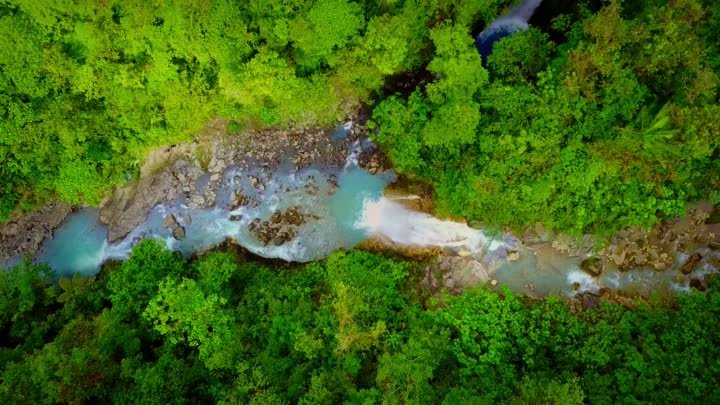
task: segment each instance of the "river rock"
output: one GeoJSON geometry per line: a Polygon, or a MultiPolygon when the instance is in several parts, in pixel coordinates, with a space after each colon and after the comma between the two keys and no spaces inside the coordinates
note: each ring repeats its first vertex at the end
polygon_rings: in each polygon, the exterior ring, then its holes
{"type": "Polygon", "coordinates": [[[234,210],[238,208],[243,206],[247,206],[250,202],[250,199],[243,194],[241,190],[236,190],[233,194],[233,196],[232,201],[230,206],[230,210],[234,210]]]}
{"type": "Polygon", "coordinates": [[[108,241],[114,242],[124,237],[137,226],[145,221],[152,208],[160,203],[173,200],[182,188],[172,172],[172,168],[167,168],[159,173],[150,177],[142,178],[129,186],[115,189],[112,195],[101,203],[100,212],[100,221],[108,225],[108,241]]]}
{"type": "Polygon", "coordinates": [[[582,261],[580,266],[582,270],[594,277],[599,276],[602,272],[602,266],[600,258],[596,257],[591,257],[582,261]]]}
{"type": "Polygon", "coordinates": [[[192,221],[192,219],[188,212],[183,212],[181,216],[184,224],[187,226],[187,225],[191,225],[192,221]]]}
{"type": "Polygon", "coordinates": [[[661,261],[657,261],[653,263],[653,268],[658,271],[663,271],[667,269],[667,264],[661,261]]]}
{"type": "Polygon", "coordinates": [[[557,250],[566,254],[571,257],[575,257],[582,254],[582,249],[578,245],[578,243],[576,239],[568,235],[558,235],[551,243],[552,247],[557,250]]]}
{"type": "Polygon", "coordinates": [[[200,195],[195,195],[195,196],[191,198],[191,204],[195,206],[196,207],[200,207],[205,204],[206,200],[204,196],[200,195]]]}
{"type": "Polygon", "coordinates": [[[519,260],[520,257],[520,253],[519,252],[514,250],[511,250],[507,252],[507,260],[510,261],[515,261],[519,260]]]}
{"type": "Polygon", "coordinates": [[[458,256],[442,256],[432,264],[426,268],[426,275],[423,281],[423,285],[427,288],[437,291],[443,288],[454,294],[459,293],[465,289],[479,286],[491,281],[487,271],[481,263],[471,258],[465,258],[458,256]]]}
{"type": "Polygon", "coordinates": [[[175,228],[178,224],[176,219],[174,215],[173,214],[169,214],[164,217],[163,227],[166,228],[175,228]]]}
{"type": "Polygon", "coordinates": [[[288,226],[284,226],[277,231],[275,235],[272,239],[272,243],[277,246],[280,246],[294,239],[297,235],[297,230],[294,228],[288,226]]]}
{"type": "Polygon", "coordinates": [[[265,245],[272,244],[279,246],[293,240],[297,235],[299,226],[303,225],[309,217],[302,212],[302,208],[298,206],[293,206],[284,211],[275,211],[268,220],[262,220],[256,217],[248,226],[248,230],[257,237],[257,239],[265,245]]]}
{"type": "Polygon", "coordinates": [[[699,291],[706,291],[707,288],[705,284],[701,279],[695,277],[690,279],[689,286],[699,291]]]}
{"type": "Polygon", "coordinates": [[[391,166],[387,157],[379,148],[372,148],[372,149],[364,151],[359,155],[358,162],[359,166],[368,170],[371,174],[375,174],[379,172],[383,172],[387,170],[387,168],[391,166]]]}
{"type": "Polygon", "coordinates": [[[48,238],[52,238],[53,230],[58,227],[71,212],[71,205],[59,202],[52,202],[37,210],[0,224],[0,265],[14,257],[29,255],[33,255],[39,248],[43,240],[48,238]]]}
{"type": "Polygon", "coordinates": [[[706,220],[705,221],[706,224],[716,224],[720,223],[720,204],[713,206],[713,207],[711,211],[707,216],[706,220]]]}
{"type": "Polygon", "coordinates": [[[617,266],[621,268],[624,266],[626,256],[626,252],[622,251],[618,253],[611,253],[610,256],[615,264],[617,266]]]}
{"type": "Polygon", "coordinates": [[[1,230],[0,228],[0,233],[5,236],[14,236],[18,234],[18,224],[16,223],[8,223],[6,227],[5,225],[1,230]]]}
{"type": "Polygon", "coordinates": [[[172,234],[173,238],[177,240],[183,240],[186,236],[186,232],[184,227],[182,226],[177,226],[173,229],[172,234]]]}
{"type": "MultiPolygon", "coordinates": [[[[356,248],[362,250],[377,253],[385,253],[392,252],[398,255],[417,262],[434,259],[443,254],[443,250],[439,247],[425,246],[412,246],[399,244],[383,236],[377,235],[373,235],[360,243],[356,248]]],[[[313,216],[314,218],[319,219],[318,217],[313,216]]]]}
{"type": "Polygon", "coordinates": [[[689,257],[684,264],[680,267],[679,271],[684,274],[690,274],[695,268],[700,261],[701,261],[702,257],[699,253],[695,253],[689,257]]]}
{"type": "Polygon", "coordinates": [[[292,225],[299,226],[305,223],[305,216],[303,212],[301,207],[297,206],[293,206],[295,207],[291,207],[285,211],[285,215],[284,222],[292,225]]]}
{"type": "Polygon", "coordinates": [[[586,293],[582,295],[582,307],[585,309],[589,309],[597,307],[600,303],[601,301],[600,297],[594,294],[586,293]]]}

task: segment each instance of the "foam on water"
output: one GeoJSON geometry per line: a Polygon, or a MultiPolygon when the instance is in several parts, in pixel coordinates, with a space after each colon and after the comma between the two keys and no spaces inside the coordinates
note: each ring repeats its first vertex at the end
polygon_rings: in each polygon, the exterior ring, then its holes
{"type": "MultiPolygon", "coordinates": [[[[567,284],[571,286],[575,285],[578,287],[572,292],[575,293],[582,293],[586,292],[597,293],[599,292],[601,287],[597,284],[597,280],[589,274],[582,271],[578,269],[575,269],[568,273],[567,278],[567,284]]],[[[572,293],[567,293],[565,295],[572,295],[572,293]]]]}
{"type": "Polygon", "coordinates": [[[520,4],[512,9],[508,15],[508,17],[513,18],[517,18],[525,22],[529,21],[532,16],[537,8],[542,2],[542,0],[525,0],[520,4]]]}
{"type": "Polygon", "coordinates": [[[371,235],[380,235],[398,244],[410,246],[428,246],[462,248],[474,253],[489,247],[490,240],[483,232],[471,228],[464,224],[450,221],[444,221],[425,213],[413,211],[390,199],[383,197],[375,200],[366,199],[363,204],[362,214],[355,226],[366,230],[371,235]]]}

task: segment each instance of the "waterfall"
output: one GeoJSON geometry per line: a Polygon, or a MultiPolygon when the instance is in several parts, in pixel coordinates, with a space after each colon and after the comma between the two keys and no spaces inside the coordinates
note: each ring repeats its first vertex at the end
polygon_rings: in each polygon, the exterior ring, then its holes
{"type": "Polygon", "coordinates": [[[488,57],[495,42],[519,30],[528,30],[528,22],[534,13],[537,7],[541,4],[542,0],[526,0],[514,8],[506,15],[495,20],[476,37],[476,45],[484,60],[488,57]]]}
{"type": "Polygon", "coordinates": [[[471,228],[465,224],[451,221],[442,220],[425,213],[414,211],[397,202],[385,197],[375,200],[365,199],[363,206],[363,212],[356,223],[356,227],[363,229],[371,236],[380,236],[394,243],[404,246],[429,247],[449,248],[460,254],[469,255],[481,260],[488,252],[495,252],[503,256],[505,252],[502,248],[507,246],[506,242],[492,239],[481,231],[471,228]]]}
{"type": "Polygon", "coordinates": [[[539,5],[541,4],[542,0],[525,0],[519,5],[511,10],[507,17],[513,18],[517,18],[527,23],[532,16],[539,5]]]}

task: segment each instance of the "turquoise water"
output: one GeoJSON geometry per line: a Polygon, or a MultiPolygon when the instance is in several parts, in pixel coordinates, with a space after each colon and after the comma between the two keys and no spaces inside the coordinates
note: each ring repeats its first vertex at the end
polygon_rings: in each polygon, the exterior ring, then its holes
{"type": "MultiPolygon", "coordinates": [[[[500,285],[505,285],[518,292],[533,296],[543,296],[551,294],[564,295],[571,295],[575,292],[572,284],[573,280],[568,277],[578,277],[577,281],[582,284],[593,281],[588,277],[584,278],[585,273],[579,271],[580,258],[554,254],[552,250],[548,250],[548,254],[537,256],[531,251],[523,247],[517,247],[521,257],[516,261],[503,262],[493,275],[500,285]]],[[[592,287],[587,286],[585,290],[592,290],[592,287]]]]}
{"type": "MultiPolygon", "coordinates": [[[[325,171],[314,168],[298,173],[279,173],[267,182],[265,193],[253,195],[261,202],[258,207],[242,207],[231,212],[218,206],[210,209],[189,209],[180,202],[173,202],[155,207],[145,222],[132,231],[124,240],[114,244],[107,244],[107,228],[99,223],[97,209],[82,209],[72,213],[55,232],[53,239],[44,242],[35,260],[49,265],[60,277],[75,274],[91,275],[98,272],[102,263],[109,259],[125,259],[134,245],[143,238],[157,238],[165,241],[169,249],[181,252],[186,257],[215,246],[229,237],[259,256],[302,262],[324,258],[335,250],[352,248],[367,237],[365,229],[357,226],[366,199],[377,200],[382,197],[385,186],[394,178],[394,174],[373,175],[351,163],[343,169],[331,168],[325,171]],[[264,245],[249,232],[247,226],[254,218],[267,219],[275,210],[283,210],[299,205],[306,214],[316,218],[299,227],[297,238],[280,246],[264,245]],[[164,218],[172,213],[178,218],[188,214],[192,219],[189,225],[180,220],[186,231],[184,240],[174,240],[170,230],[163,227],[164,218]],[[337,177],[339,187],[335,191],[330,181],[331,174],[337,177]],[[231,216],[241,217],[241,220],[230,220],[231,216]]],[[[235,170],[229,170],[226,176],[229,180],[238,175],[251,175],[254,173],[239,173],[235,170]]],[[[218,195],[227,194],[234,185],[228,181],[218,195]]]]}
{"type": "MultiPolygon", "coordinates": [[[[645,293],[658,288],[687,289],[687,281],[677,284],[675,272],[636,271],[624,273],[609,269],[596,279],[579,270],[581,258],[558,255],[551,247],[529,248],[502,240],[494,240],[462,223],[443,221],[424,213],[414,212],[383,196],[384,187],[395,178],[393,174],[373,175],[351,163],[343,170],[327,171],[310,169],[298,174],[277,175],[266,183],[267,188],[258,207],[241,207],[232,212],[219,207],[208,209],[190,209],[177,201],[154,208],[146,221],[121,242],[111,245],[106,242],[107,228],[97,222],[98,211],[94,209],[82,209],[75,212],[55,231],[53,239],[44,242],[35,260],[49,264],[59,277],[75,274],[94,275],[106,259],[125,259],[136,242],[143,238],[156,238],[166,241],[168,247],[186,256],[212,247],[229,237],[258,256],[301,262],[322,259],[337,249],[350,249],[372,234],[383,237],[402,246],[437,246],[481,262],[497,282],[519,292],[534,296],[544,296],[550,294],[571,295],[584,291],[596,292],[603,288],[630,290],[645,293]],[[282,210],[299,205],[305,213],[316,218],[299,227],[296,239],[279,246],[261,244],[246,226],[255,218],[267,219],[275,210],[282,210]],[[189,215],[193,220],[189,224],[179,220],[186,230],[186,238],[179,241],[172,238],[170,230],[163,227],[164,218],[172,213],[179,218],[189,215]],[[507,247],[520,253],[516,261],[505,261],[507,247]],[[329,177],[334,174],[338,179],[338,189],[332,186],[329,177]],[[242,220],[230,220],[231,216],[242,216],[242,220]],[[308,192],[308,184],[313,184],[312,191],[308,192]]],[[[236,176],[238,172],[229,172],[228,177],[236,176]]]]}
{"type": "Polygon", "coordinates": [[[338,180],[339,188],[332,197],[330,201],[330,212],[335,220],[340,235],[344,238],[342,245],[353,246],[367,238],[367,230],[357,225],[362,215],[365,201],[378,201],[383,195],[384,189],[394,176],[372,175],[363,169],[351,168],[344,173],[338,180]]]}
{"type": "Polygon", "coordinates": [[[55,230],[53,239],[46,240],[42,245],[36,257],[37,262],[47,263],[55,271],[58,276],[66,276],[78,273],[84,275],[91,275],[96,273],[105,258],[104,252],[106,244],[107,228],[103,225],[98,223],[98,211],[94,209],[80,209],[69,216],[59,228],[55,230]]]}

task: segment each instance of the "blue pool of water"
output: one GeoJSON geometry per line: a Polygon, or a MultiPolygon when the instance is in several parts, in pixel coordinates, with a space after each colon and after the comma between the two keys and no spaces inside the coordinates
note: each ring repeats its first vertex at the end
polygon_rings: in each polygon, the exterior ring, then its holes
{"type": "Polygon", "coordinates": [[[366,201],[377,201],[382,197],[385,186],[392,180],[394,176],[386,175],[372,175],[364,169],[352,168],[344,173],[338,180],[339,188],[332,197],[330,201],[330,212],[336,222],[340,235],[344,238],[343,245],[354,246],[367,238],[366,230],[357,224],[363,212],[363,206],[366,201]]]}
{"type": "Polygon", "coordinates": [[[65,276],[77,273],[84,275],[91,275],[96,273],[104,258],[107,234],[107,227],[98,222],[98,210],[89,208],[79,210],[70,215],[59,228],[55,230],[53,239],[44,241],[36,257],[37,262],[47,263],[55,271],[58,276],[65,276]]]}

